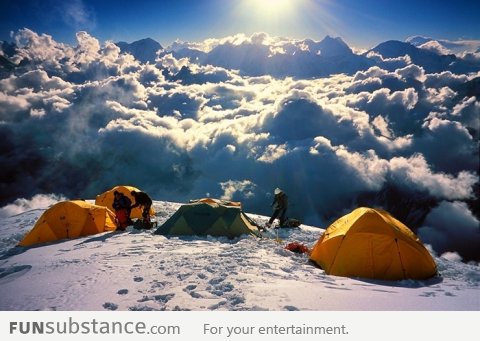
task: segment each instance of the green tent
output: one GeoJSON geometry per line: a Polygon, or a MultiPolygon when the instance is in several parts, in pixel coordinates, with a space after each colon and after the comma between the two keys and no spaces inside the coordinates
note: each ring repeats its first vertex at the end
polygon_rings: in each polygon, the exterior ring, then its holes
{"type": "Polygon", "coordinates": [[[229,238],[233,238],[245,234],[249,234],[259,236],[260,233],[255,223],[242,211],[240,206],[236,205],[231,205],[227,202],[208,200],[199,200],[191,203],[182,205],[168,220],[155,231],[155,234],[181,236],[181,235],[214,236],[225,236],[229,238]]]}

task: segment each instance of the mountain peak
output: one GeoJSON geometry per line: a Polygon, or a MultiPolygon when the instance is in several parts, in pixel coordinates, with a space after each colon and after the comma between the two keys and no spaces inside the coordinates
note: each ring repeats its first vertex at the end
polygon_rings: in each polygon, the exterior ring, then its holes
{"type": "Polygon", "coordinates": [[[332,57],[352,54],[353,52],[349,46],[339,37],[332,37],[327,35],[324,39],[317,44],[317,46],[322,56],[328,57],[332,57]]]}
{"type": "Polygon", "coordinates": [[[144,63],[149,62],[154,62],[156,58],[158,50],[163,50],[163,47],[158,42],[151,38],[145,38],[131,43],[123,42],[119,42],[115,44],[120,48],[122,52],[131,53],[135,58],[144,63]]]}
{"type": "Polygon", "coordinates": [[[323,43],[323,41],[327,41],[331,40],[344,43],[342,39],[339,37],[333,37],[329,35],[326,35],[322,41],[323,43]]]}
{"type": "Polygon", "coordinates": [[[371,50],[380,53],[383,57],[390,58],[399,57],[407,54],[411,54],[413,50],[414,51],[418,50],[418,48],[408,42],[404,42],[396,40],[390,40],[382,42],[371,50]]]}
{"type": "Polygon", "coordinates": [[[416,46],[419,46],[424,44],[433,40],[432,38],[421,36],[411,36],[406,39],[406,42],[416,46]]]}

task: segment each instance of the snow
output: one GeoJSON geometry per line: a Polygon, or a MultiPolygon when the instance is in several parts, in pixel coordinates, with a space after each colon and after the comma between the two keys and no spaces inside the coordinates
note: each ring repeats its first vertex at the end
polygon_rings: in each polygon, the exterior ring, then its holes
{"type": "MultiPolygon", "coordinates": [[[[441,276],[425,281],[404,280],[390,282],[331,276],[309,262],[308,257],[285,250],[284,245],[295,240],[311,248],[324,230],[303,224],[300,228],[279,230],[280,243],[276,241],[273,233],[262,239],[246,235],[235,239],[204,237],[167,237],[153,234],[154,230],[135,230],[130,227],[125,232],[108,232],[96,235],[26,248],[15,247],[16,243],[31,229],[45,209],[35,209],[0,219],[0,310],[10,311],[53,310],[90,311],[208,310],[289,311],[295,310],[308,311],[430,311],[480,311],[480,274],[477,264],[462,263],[453,253],[444,257],[434,256],[441,276]]],[[[156,218],[159,226],[174,213],[180,204],[155,200],[156,218]]],[[[268,217],[248,214],[258,222],[264,223],[268,217]]]]}

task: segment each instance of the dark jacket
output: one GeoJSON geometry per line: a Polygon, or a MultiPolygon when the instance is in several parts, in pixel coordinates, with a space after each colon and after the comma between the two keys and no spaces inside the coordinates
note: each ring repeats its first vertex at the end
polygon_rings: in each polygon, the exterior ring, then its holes
{"type": "Polygon", "coordinates": [[[118,196],[118,200],[116,197],[114,200],[112,206],[116,211],[123,209],[130,209],[131,205],[131,200],[126,196],[122,193],[118,196]]]}
{"type": "Polygon", "coordinates": [[[145,206],[150,207],[152,204],[152,200],[146,193],[142,192],[135,192],[133,195],[135,199],[135,203],[132,207],[132,208],[140,206],[145,206]]]}
{"type": "Polygon", "coordinates": [[[288,199],[287,195],[283,192],[279,193],[280,194],[275,195],[274,200],[271,206],[276,210],[287,209],[288,207],[288,199]]]}

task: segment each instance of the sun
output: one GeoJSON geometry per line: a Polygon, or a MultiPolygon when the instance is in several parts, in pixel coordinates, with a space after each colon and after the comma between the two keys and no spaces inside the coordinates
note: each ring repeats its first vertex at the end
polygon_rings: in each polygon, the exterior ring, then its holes
{"type": "Polygon", "coordinates": [[[255,0],[255,2],[259,8],[266,10],[272,10],[272,11],[285,9],[285,8],[289,6],[292,2],[291,0],[255,0]]]}
{"type": "Polygon", "coordinates": [[[245,33],[249,33],[262,32],[267,33],[271,36],[298,36],[304,27],[306,22],[306,18],[311,18],[318,8],[315,4],[328,0],[242,0],[234,3],[236,4],[232,8],[232,17],[234,20],[230,23],[231,27],[238,27],[238,31],[245,33]]]}
{"type": "Polygon", "coordinates": [[[249,9],[250,8],[259,15],[269,16],[276,15],[285,14],[289,12],[292,8],[295,2],[294,0],[247,0],[249,9]]]}

